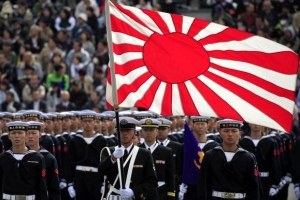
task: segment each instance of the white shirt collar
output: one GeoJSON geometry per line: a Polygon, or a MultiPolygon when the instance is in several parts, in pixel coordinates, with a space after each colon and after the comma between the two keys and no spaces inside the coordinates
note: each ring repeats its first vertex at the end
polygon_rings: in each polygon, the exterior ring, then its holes
{"type": "Polygon", "coordinates": [[[157,143],[156,141],[155,143],[150,146],[150,147],[145,143],[146,150],[147,149],[149,149],[149,147],[151,152],[152,152],[157,143]]]}
{"type": "Polygon", "coordinates": [[[130,152],[130,151],[133,145],[133,143],[128,147],[124,149],[126,149],[129,154],[130,152]]]}
{"type": "Polygon", "coordinates": [[[158,141],[158,143],[160,146],[162,142],[164,146],[166,146],[168,141],[168,138],[167,138],[163,141],[158,141]]]}

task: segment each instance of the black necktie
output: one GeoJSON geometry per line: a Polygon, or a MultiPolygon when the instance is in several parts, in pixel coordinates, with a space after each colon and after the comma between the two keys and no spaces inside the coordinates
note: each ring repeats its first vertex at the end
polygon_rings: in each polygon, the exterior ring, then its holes
{"type": "Polygon", "coordinates": [[[162,145],[164,145],[162,141],[161,144],[162,145]]]}
{"type": "Polygon", "coordinates": [[[129,154],[128,153],[127,149],[125,149],[124,155],[123,158],[124,163],[125,162],[129,154]]]}
{"type": "Polygon", "coordinates": [[[148,148],[149,151],[152,151],[150,150],[152,149],[148,148]]]}

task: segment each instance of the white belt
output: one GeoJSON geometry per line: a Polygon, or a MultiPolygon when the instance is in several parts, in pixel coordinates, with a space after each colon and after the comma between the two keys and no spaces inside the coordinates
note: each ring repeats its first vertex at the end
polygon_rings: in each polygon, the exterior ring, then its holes
{"type": "Polygon", "coordinates": [[[158,181],[158,187],[160,187],[166,184],[164,183],[166,182],[161,181],[158,181]]]}
{"type": "Polygon", "coordinates": [[[12,195],[3,193],[3,199],[6,200],[20,200],[24,199],[24,196],[26,200],[35,200],[35,195],[12,195]]]}
{"type": "Polygon", "coordinates": [[[87,166],[83,166],[77,165],[76,168],[76,170],[90,172],[98,172],[98,168],[87,166]]]}
{"type": "Polygon", "coordinates": [[[122,196],[118,195],[110,195],[108,199],[109,200],[132,200],[132,198],[128,198],[124,199],[120,197],[122,196]]]}
{"type": "Polygon", "coordinates": [[[269,172],[259,172],[259,176],[262,177],[269,177],[269,172]]]}
{"type": "Polygon", "coordinates": [[[227,199],[243,199],[247,196],[246,195],[245,193],[239,193],[227,192],[223,192],[213,191],[212,194],[213,197],[217,197],[227,199]]]}

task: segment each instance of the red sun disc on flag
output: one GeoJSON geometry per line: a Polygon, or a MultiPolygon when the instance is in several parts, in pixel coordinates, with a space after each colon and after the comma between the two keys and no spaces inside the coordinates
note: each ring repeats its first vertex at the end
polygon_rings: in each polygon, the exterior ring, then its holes
{"type": "Polygon", "coordinates": [[[184,34],[180,33],[173,33],[162,35],[154,33],[145,44],[143,54],[145,64],[149,71],[151,73],[155,75],[157,79],[169,83],[178,83],[187,81],[192,78],[196,78],[203,73],[208,70],[209,66],[209,59],[208,55],[202,45],[192,38],[184,34]],[[184,74],[182,70],[177,70],[184,67],[184,74]],[[163,46],[159,43],[163,42],[165,44],[163,46]]]}

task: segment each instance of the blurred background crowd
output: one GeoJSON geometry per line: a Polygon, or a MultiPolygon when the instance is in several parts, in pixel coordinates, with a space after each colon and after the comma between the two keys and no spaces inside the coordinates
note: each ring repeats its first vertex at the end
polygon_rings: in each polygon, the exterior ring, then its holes
{"type": "MultiPolygon", "coordinates": [[[[104,0],[8,0],[0,2],[0,99],[0,111],[16,112],[21,109],[33,109],[48,112],[89,109],[99,112],[106,111],[105,94],[107,66],[109,60],[106,36],[106,29],[104,15],[104,0]]],[[[211,21],[255,34],[273,40],[289,47],[299,54],[300,39],[300,0],[198,0],[197,5],[200,8],[204,7],[211,8],[211,21]]],[[[171,13],[180,13],[182,9],[189,9],[191,5],[191,0],[112,0],[115,3],[171,13]]],[[[297,92],[300,85],[300,81],[297,81],[297,92]]]]}

